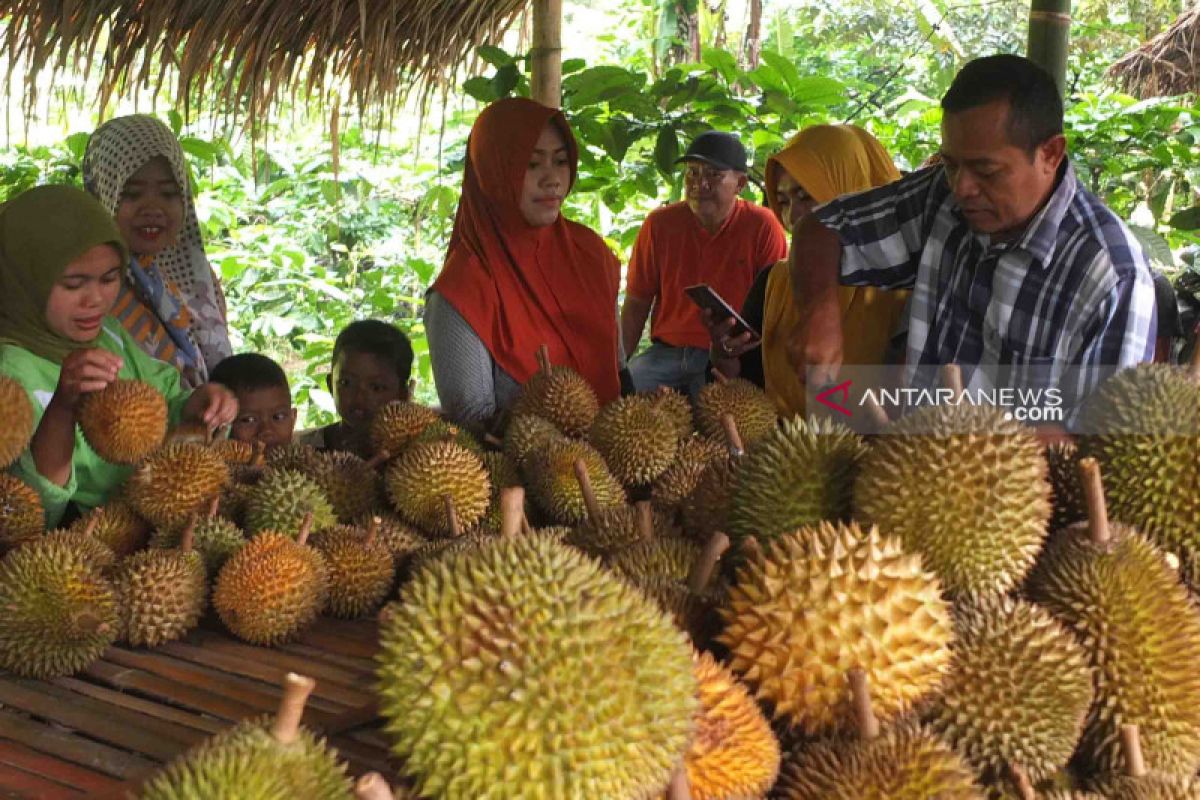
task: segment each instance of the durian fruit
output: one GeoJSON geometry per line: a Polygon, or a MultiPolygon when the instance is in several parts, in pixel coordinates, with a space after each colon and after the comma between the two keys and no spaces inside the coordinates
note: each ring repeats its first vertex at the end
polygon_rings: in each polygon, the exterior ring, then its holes
{"type": "Polygon", "coordinates": [[[441,539],[430,541],[416,549],[412,555],[410,572],[414,572],[432,561],[449,555],[474,551],[501,536],[514,537],[531,533],[524,513],[525,495],[523,487],[518,486],[505,488],[500,491],[499,507],[502,519],[495,532],[478,529],[447,539],[441,539]]]}
{"type": "Polygon", "coordinates": [[[893,423],[888,435],[879,436],[862,461],[853,495],[855,518],[899,538],[907,549],[921,554],[925,566],[936,573],[951,596],[1007,592],[1022,580],[1042,547],[1051,510],[1046,458],[1032,430],[1006,417],[995,407],[960,404],[921,408],[893,423]]]}
{"type": "Polygon", "coordinates": [[[40,497],[34,489],[13,475],[0,473],[0,551],[11,549],[40,536],[45,529],[45,515],[40,497]]]}
{"type": "MultiPolygon", "coordinates": [[[[219,499],[214,499],[211,503],[207,515],[199,520],[193,531],[193,548],[200,556],[207,576],[216,576],[225,562],[245,544],[246,540],[241,530],[227,519],[219,515],[219,499]]],[[[161,529],[156,531],[150,542],[150,547],[158,549],[180,548],[183,530],[161,529]]]]}
{"type": "Polygon", "coordinates": [[[1077,744],[1092,696],[1092,672],[1081,644],[1044,609],[1022,600],[992,597],[962,604],[956,609],[954,641],[949,674],[923,715],[929,727],[962,754],[987,784],[1004,783],[1011,764],[1019,764],[1030,782],[1041,783],[1066,765],[1077,744]]]}
{"type": "Polygon", "coordinates": [[[260,451],[261,443],[253,443],[231,439],[220,439],[210,444],[210,449],[219,456],[231,467],[249,465],[260,451]]]}
{"type": "Polygon", "coordinates": [[[379,520],[377,535],[377,540],[391,553],[396,570],[400,572],[409,558],[426,540],[419,532],[392,513],[382,513],[369,517],[361,517],[353,522],[359,529],[368,528],[375,520],[379,520]]]}
{"type": "Polygon", "coordinates": [[[118,464],[136,464],[163,443],[167,429],[167,406],[164,396],[151,385],[137,380],[117,379],[101,391],[88,393],[81,398],[76,417],[81,430],[90,447],[104,460],[118,464]]]}
{"type": "Polygon", "coordinates": [[[1085,520],[1087,515],[1079,478],[1078,465],[1079,455],[1076,445],[1069,443],[1054,443],[1046,447],[1046,456],[1053,503],[1049,530],[1053,533],[1071,524],[1085,520]]]}
{"type": "Polygon", "coordinates": [[[741,463],[732,497],[728,525],[730,534],[736,537],[753,536],[765,540],[823,520],[836,521],[849,518],[852,491],[858,464],[868,450],[861,437],[846,427],[828,420],[793,417],[770,431],[749,448],[741,463]]]}
{"type": "Polygon", "coordinates": [[[407,446],[425,442],[442,441],[448,441],[453,442],[472,452],[482,456],[484,452],[482,444],[468,430],[440,418],[427,426],[419,433],[411,439],[407,446]]]}
{"type": "Polygon", "coordinates": [[[84,556],[79,549],[49,537],[23,545],[0,560],[0,650],[0,668],[21,676],[46,679],[73,674],[99,659],[117,635],[117,600],[112,586],[84,556]]]}
{"type": "Polygon", "coordinates": [[[626,501],[624,489],[612,474],[601,455],[590,445],[581,441],[561,439],[550,443],[529,458],[524,469],[529,493],[536,506],[555,524],[576,525],[588,517],[590,500],[586,498],[577,475],[577,463],[582,461],[597,510],[623,505],[626,501]]]}
{"type": "Polygon", "coordinates": [[[479,526],[499,531],[501,520],[500,497],[501,489],[517,486],[523,486],[519,468],[509,456],[501,451],[486,451],[480,456],[487,472],[491,486],[488,509],[479,526]]]}
{"type": "Polygon", "coordinates": [[[455,531],[469,529],[479,521],[487,510],[491,491],[487,472],[479,456],[452,442],[439,441],[415,445],[406,449],[388,467],[385,478],[387,492],[394,508],[404,520],[435,536],[457,535],[455,531]]]}
{"type": "Polygon", "coordinates": [[[393,401],[379,409],[371,423],[370,436],[372,447],[375,453],[385,453],[395,456],[402,452],[409,443],[428,426],[439,421],[438,413],[429,408],[418,404],[405,401],[393,401]]]}
{"type": "Polygon", "coordinates": [[[1120,733],[1121,745],[1126,766],[1124,775],[1103,777],[1095,782],[1095,788],[1110,800],[1200,800],[1200,782],[1194,775],[1176,776],[1153,772],[1147,769],[1140,747],[1139,726],[1132,724],[1121,725],[1120,733]]]}
{"type": "Polygon", "coordinates": [[[295,540],[288,534],[267,531],[261,532],[235,553],[219,572],[211,601],[223,623],[235,636],[254,644],[272,645],[289,641],[315,620],[325,607],[328,585],[327,569],[323,556],[306,544],[312,520],[306,520],[295,540]]]}
{"type": "Polygon", "coordinates": [[[312,514],[312,526],[314,530],[324,530],[338,523],[331,505],[317,482],[296,471],[272,468],[267,471],[249,494],[246,503],[245,517],[247,533],[253,535],[265,530],[287,533],[297,533],[307,514],[312,514]]]}
{"type": "Polygon", "coordinates": [[[376,612],[390,591],[395,580],[396,568],[392,553],[377,537],[381,521],[377,516],[366,530],[348,526],[341,526],[316,534],[313,545],[324,557],[329,577],[328,612],[334,616],[349,619],[362,617],[376,612]]]}
{"type": "Polygon", "coordinates": [[[959,800],[983,800],[984,796],[975,784],[973,773],[959,755],[941,740],[909,719],[902,720],[881,733],[870,702],[874,692],[862,670],[853,670],[848,677],[859,737],[834,738],[800,745],[786,759],[773,795],[781,800],[959,800]]]}
{"type": "Polygon", "coordinates": [[[775,782],[780,766],[780,750],[778,741],[758,706],[729,670],[720,664],[709,653],[697,653],[694,664],[700,707],[696,715],[696,728],[684,761],[692,800],[727,800],[731,798],[762,797],[775,782]]]}
{"type": "Polygon", "coordinates": [[[420,796],[470,800],[559,797],[620,798],[650,797],[660,793],[688,747],[697,703],[690,648],[685,637],[658,608],[591,559],[541,534],[495,538],[474,551],[452,554],[428,563],[403,590],[382,623],[378,674],[381,712],[394,749],[420,796]]]}
{"type": "Polygon", "coordinates": [[[181,638],[197,625],[205,607],[207,588],[204,564],[199,553],[193,549],[194,535],[199,519],[198,515],[194,515],[182,534],[179,549],[151,549],[138,552],[121,562],[113,578],[118,597],[119,631],[118,638],[134,646],[154,647],[181,638]]]}
{"type": "Polygon", "coordinates": [[[551,422],[534,415],[516,415],[511,418],[506,429],[503,446],[504,451],[518,467],[523,467],[531,456],[544,450],[551,442],[561,440],[564,436],[551,422]]]}
{"type": "Polygon", "coordinates": [[[310,445],[293,442],[272,447],[265,452],[265,466],[277,471],[285,470],[298,473],[307,476],[321,468],[324,454],[310,445]]]}
{"type": "Polygon", "coordinates": [[[643,539],[610,555],[606,560],[607,565],[623,576],[634,581],[660,579],[685,582],[697,558],[701,552],[701,547],[689,539],[676,536],[643,539]]]}
{"type": "Polygon", "coordinates": [[[353,796],[345,762],[339,760],[337,752],[300,725],[305,704],[316,683],[311,679],[289,672],[284,679],[284,691],[277,716],[246,720],[193,748],[168,765],[148,782],[141,795],[142,800],[200,800],[204,798],[224,798],[242,800],[351,800],[353,796]]]}
{"type": "Polygon", "coordinates": [[[580,374],[566,366],[551,366],[547,348],[543,345],[538,352],[539,370],[524,383],[519,394],[512,407],[513,416],[530,415],[541,417],[553,424],[560,432],[572,437],[584,437],[593,423],[600,405],[594,390],[580,374]]]}
{"type": "Polygon", "coordinates": [[[93,535],[99,523],[93,518],[83,529],[64,530],[60,529],[51,531],[27,544],[53,542],[72,549],[98,572],[106,577],[118,561],[114,551],[93,535]]]}
{"type": "Polygon", "coordinates": [[[666,512],[673,512],[680,507],[696,488],[705,470],[713,460],[724,456],[725,448],[720,444],[704,437],[693,436],[681,441],[677,452],[676,459],[654,482],[651,488],[651,499],[655,507],[666,512]]]}
{"type": "Polygon", "coordinates": [[[4,469],[15,462],[28,445],[34,432],[34,423],[33,408],[28,395],[23,386],[14,379],[0,375],[0,469],[4,469]]]}
{"type": "Polygon", "coordinates": [[[845,684],[847,667],[864,670],[870,680],[873,705],[886,720],[899,716],[937,689],[949,669],[953,632],[948,605],[941,595],[941,582],[924,568],[920,556],[905,551],[897,538],[855,525],[822,523],[775,539],[762,550],[752,551],[740,569],[720,613],[727,627],[716,639],[730,650],[732,668],[754,688],[758,699],[772,703],[775,716],[808,735],[846,730],[852,715],[845,684]]]}
{"type": "MultiPolygon", "coordinates": [[[[719,621],[713,611],[726,601],[728,588],[724,581],[714,580],[718,565],[729,546],[729,538],[718,531],[703,548],[691,547],[692,560],[684,567],[682,554],[669,552],[675,539],[657,540],[665,545],[658,552],[647,555],[647,562],[641,569],[629,562],[618,573],[655,602],[672,617],[678,627],[687,632],[698,646],[706,645],[719,628],[719,621]]],[[[636,545],[632,550],[642,549],[636,545]]]]}
{"type": "Polygon", "coordinates": [[[662,386],[652,391],[640,393],[638,396],[649,399],[661,413],[666,416],[680,441],[691,437],[694,431],[694,424],[692,406],[687,396],[668,387],[662,386]]]}
{"type": "Polygon", "coordinates": [[[741,455],[723,455],[711,460],[701,474],[693,491],[685,499],[680,508],[684,533],[698,541],[704,541],[713,534],[728,527],[733,492],[737,482],[737,473],[741,460],[741,455]]]}
{"type": "Polygon", "coordinates": [[[1094,459],[1081,460],[1090,521],[1073,525],[1051,538],[1028,581],[1028,595],[1069,627],[1083,645],[1094,670],[1095,695],[1075,757],[1084,771],[1115,774],[1125,772],[1124,756],[1118,742],[1120,724],[1137,724],[1147,765],[1155,771],[1182,776],[1193,774],[1200,763],[1200,675],[1194,667],[1200,660],[1200,612],[1193,604],[1175,569],[1158,548],[1134,529],[1108,520],[1098,466],[1094,459]]]}
{"type": "Polygon", "coordinates": [[[96,524],[92,529],[92,535],[109,547],[117,558],[123,558],[141,549],[147,544],[151,531],[151,526],[139,516],[127,502],[120,498],[113,498],[104,506],[93,509],[73,523],[69,530],[84,530],[94,519],[96,524]]]}
{"type": "Polygon", "coordinates": [[[139,515],[158,528],[182,526],[193,512],[202,512],[212,499],[218,496],[229,480],[229,469],[220,456],[201,445],[185,443],[166,444],[149,455],[135,471],[125,484],[125,496],[139,515]]]}
{"type": "Polygon", "coordinates": [[[603,407],[597,415],[590,429],[589,441],[603,457],[614,477],[627,487],[645,486],[655,480],[674,462],[678,448],[679,436],[670,419],[645,397],[630,396],[621,398],[603,407]]]}
{"type": "Polygon", "coordinates": [[[331,506],[338,521],[347,524],[352,523],[354,519],[373,513],[380,498],[381,481],[376,468],[381,462],[364,460],[352,453],[340,451],[322,454],[317,464],[305,474],[318,484],[331,506]]]}
{"type": "Polygon", "coordinates": [[[168,431],[163,441],[163,446],[174,444],[194,444],[209,448],[213,442],[213,436],[215,432],[202,422],[183,422],[168,431]]]}
{"type": "Polygon", "coordinates": [[[749,446],[773,430],[777,422],[777,413],[774,405],[762,389],[742,378],[729,379],[715,372],[719,376],[716,382],[705,385],[697,395],[695,410],[696,427],[705,436],[719,440],[724,437],[724,424],[721,419],[727,414],[732,415],[745,445],[749,446]]]}
{"type": "MultiPolygon", "coordinates": [[[[566,543],[590,555],[604,557],[618,553],[641,542],[653,539],[655,534],[654,510],[648,501],[640,501],[632,506],[625,505],[602,508],[588,501],[587,506],[589,510],[586,519],[574,527],[565,539],[566,543]]],[[[577,468],[577,477],[586,497],[590,498],[593,494],[585,467],[581,463],[577,468]]]]}

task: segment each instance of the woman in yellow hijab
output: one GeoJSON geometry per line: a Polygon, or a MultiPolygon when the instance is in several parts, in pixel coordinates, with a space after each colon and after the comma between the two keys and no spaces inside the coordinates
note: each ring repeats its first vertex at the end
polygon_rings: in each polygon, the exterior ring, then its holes
{"type": "MultiPolygon", "coordinates": [[[[769,205],[787,229],[815,207],[840,195],[866,190],[899,179],[899,173],[883,146],[869,133],[854,125],[816,125],[800,131],[766,165],[765,186],[769,205]]],[[[805,413],[805,390],[787,353],[787,337],[799,319],[793,299],[789,265],[785,259],[760,275],[747,299],[742,315],[762,332],[761,348],[750,349],[742,338],[730,338],[728,323],[709,326],[715,340],[711,355],[714,366],[729,377],[740,375],[762,385],[783,416],[805,413]]],[[[905,291],[885,291],[870,287],[841,287],[840,295],[845,335],[845,364],[886,364],[890,346],[903,317],[909,293],[905,291]]]]}

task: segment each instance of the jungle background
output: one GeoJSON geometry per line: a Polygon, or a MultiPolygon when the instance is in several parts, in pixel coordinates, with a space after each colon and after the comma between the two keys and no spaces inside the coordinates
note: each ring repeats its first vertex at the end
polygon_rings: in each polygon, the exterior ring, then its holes
{"type": "MultiPolygon", "coordinates": [[[[939,146],[939,98],[965,59],[996,52],[1024,52],[1029,0],[605,0],[565,0],[563,104],[582,147],[579,177],[565,213],[603,234],[624,262],[646,212],[681,195],[675,159],[693,135],[712,126],[738,133],[753,153],[757,181],[766,157],[808,123],[854,121],[878,135],[902,169],[913,169],[939,146]]],[[[332,97],[292,98],[251,134],[231,110],[144,91],[121,98],[102,111],[105,118],[135,111],[157,114],[176,130],[188,158],[208,256],[224,283],[235,350],[267,352],[286,366],[303,426],[326,422],[334,411],[324,382],[334,335],[352,319],[375,317],[393,321],[410,334],[417,356],[418,400],[435,400],[421,315],[424,292],[440,268],[457,204],[466,136],[481,105],[503,96],[528,94],[528,25],[518,25],[493,46],[483,47],[454,85],[386,114],[344,107],[332,97]]],[[[1067,79],[1067,129],[1072,156],[1082,180],[1134,227],[1156,266],[1179,280],[1200,269],[1200,102],[1194,94],[1140,101],[1121,93],[1105,72],[1119,57],[1166,27],[1191,0],[1076,0],[1067,79]]],[[[21,66],[0,61],[8,78],[0,167],[0,201],[37,183],[79,183],[79,166],[89,134],[100,118],[91,76],[82,70],[60,77],[28,103],[21,89],[21,66]]],[[[746,196],[762,199],[754,184],[746,196]]]]}

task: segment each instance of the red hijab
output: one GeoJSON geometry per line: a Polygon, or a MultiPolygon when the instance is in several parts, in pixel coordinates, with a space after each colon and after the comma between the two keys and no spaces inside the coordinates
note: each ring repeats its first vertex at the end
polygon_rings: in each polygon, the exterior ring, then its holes
{"type": "Polygon", "coordinates": [[[536,351],[541,344],[548,345],[551,362],[576,369],[589,382],[603,403],[619,396],[616,305],[620,265],[598,234],[559,215],[553,224],[536,229],[527,223],[518,208],[526,169],[539,136],[548,123],[554,123],[567,145],[573,185],[578,161],[578,147],[563,113],[521,97],[489,104],[475,121],[468,142],[462,193],[444,267],[433,286],[469,323],[501,368],[519,382],[526,382],[538,369],[536,351]]]}

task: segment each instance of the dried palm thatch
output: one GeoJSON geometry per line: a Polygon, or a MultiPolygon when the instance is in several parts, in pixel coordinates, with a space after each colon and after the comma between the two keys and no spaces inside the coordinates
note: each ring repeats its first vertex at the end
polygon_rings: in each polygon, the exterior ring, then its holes
{"type": "Polygon", "coordinates": [[[1200,2],[1182,14],[1168,29],[1117,61],[1109,70],[1125,90],[1142,99],[1158,96],[1167,96],[1200,91],[1200,2]]]}
{"type": "Polygon", "coordinates": [[[324,98],[327,90],[347,92],[346,100],[362,109],[393,109],[418,86],[423,95],[447,81],[479,45],[495,41],[512,24],[525,5],[525,0],[0,0],[0,19],[8,19],[4,35],[9,65],[23,61],[26,72],[26,98],[35,99],[42,72],[100,68],[100,108],[116,95],[145,87],[158,88],[174,76],[177,101],[183,107],[200,96],[245,114],[251,122],[267,118],[272,101],[282,94],[324,98]]]}

